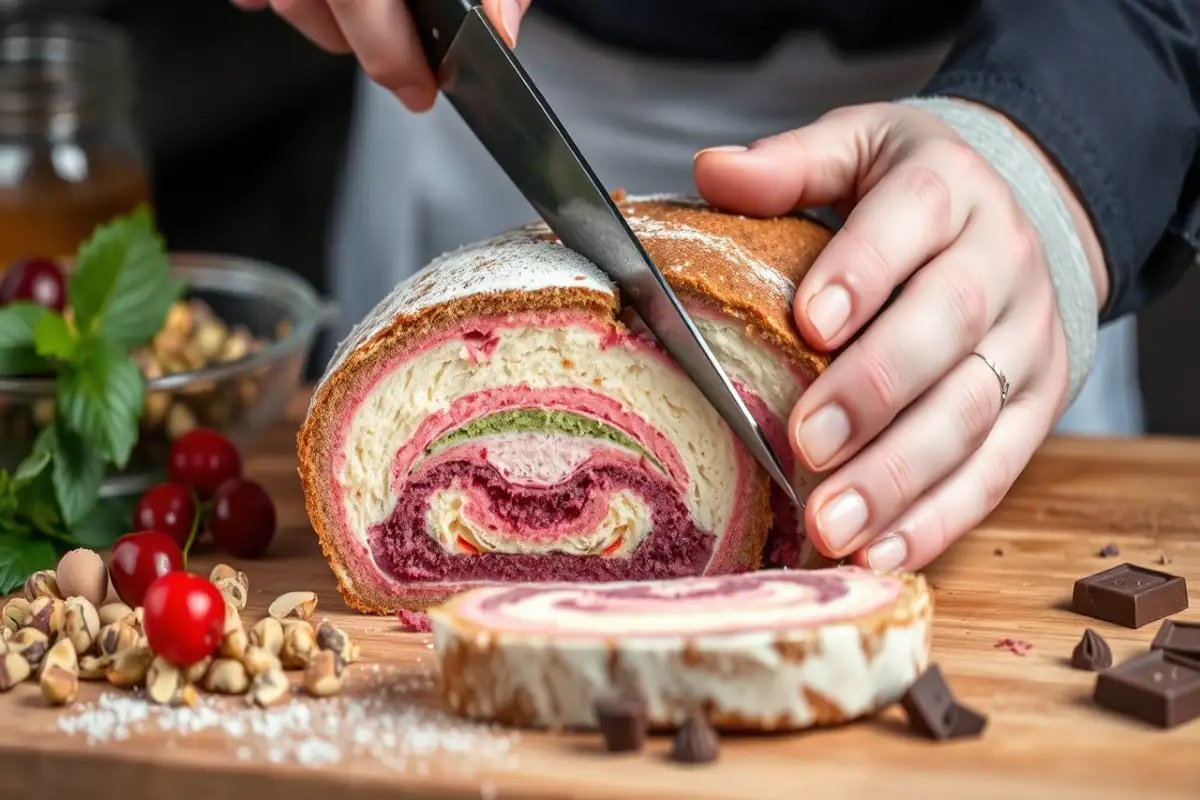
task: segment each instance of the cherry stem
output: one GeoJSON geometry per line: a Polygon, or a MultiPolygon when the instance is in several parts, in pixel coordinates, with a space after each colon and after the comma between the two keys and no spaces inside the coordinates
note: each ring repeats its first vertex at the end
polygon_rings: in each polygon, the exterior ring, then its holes
{"type": "Polygon", "coordinates": [[[204,512],[208,505],[200,503],[194,492],[190,492],[196,510],[194,515],[190,532],[186,543],[182,551],[183,563],[184,568],[186,571],[189,553],[198,536],[200,525],[204,512]]]}

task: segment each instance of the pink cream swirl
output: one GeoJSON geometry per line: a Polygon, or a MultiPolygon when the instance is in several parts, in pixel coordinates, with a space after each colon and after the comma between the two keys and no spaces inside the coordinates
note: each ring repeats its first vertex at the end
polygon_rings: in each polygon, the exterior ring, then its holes
{"type": "Polygon", "coordinates": [[[665,580],[590,584],[526,584],[476,589],[453,601],[454,609],[462,620],[497,631],[573,637],[620,638],[651,636],[700,636],[765,632],[818,626],[861,617],[894,601],[902,590],[901,580],[852,567],[812,571],[771,571],[665,580]]]}

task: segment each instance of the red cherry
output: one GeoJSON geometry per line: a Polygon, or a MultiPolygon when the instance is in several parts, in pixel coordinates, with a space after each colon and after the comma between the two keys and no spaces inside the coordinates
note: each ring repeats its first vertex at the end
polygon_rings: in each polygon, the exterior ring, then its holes
{"type": "Polygon", "coordinates": [[[16,261],[0,275],[0,306],[19,301],[29,301],[60,312],[64,309],[66,301],[65,281],[62,272],[56,263],[48,259],[40,258],[31,258],[16,261]]]}
{"type": "Polygon", "coordinates": [[[173,443],[169,453],[168,470],[172,481],[191,488],[203,502],[209,500],[224,481],[241,476],[241,457],[234,446],[226,437],[214,430],[205,428],[197,428],[182,436],[173,443]]]}
{"type": "Polygon", "coordinates": [[[222,595],[210,581],[199,576],[183,572],[173,572],[158,579],[146,590],[143,605],[143,627],[150,650],[178,667],[188,667],[213,654],[222,640],[225,622],[225,605],[222,595]]]}
{"type": "Polygon", "coordinates": [[[221,484],[213,498],[211,514],[208,521],[208,527],[217,546],[229,554],[243,558],[257,558],[266,551],[276,531],[276,510],[267,492],[256,482],[243,478],[235,478],[221,484]]]}
{"type": "Polygon", "coordinates": [[[133,517],[134,526],[140,529],[160,531],[171,536],[181,548],[186,546],[195,519],[196,507],[191,495],[187,489],[179,484],[161,483],[152,487],[143,494],[136,505],[133,517]]]}
{"type": "Polygon", "coordinates": [[[143,531],[122,536],[114,543],[110,557],[109,572],[115,590],[122,601],[127,605],[134,608],[143,605],[143,599],[150,585],[162,576],[183,570],[184,561],[181,549],[172,536],[155,531],[143,531]]]}

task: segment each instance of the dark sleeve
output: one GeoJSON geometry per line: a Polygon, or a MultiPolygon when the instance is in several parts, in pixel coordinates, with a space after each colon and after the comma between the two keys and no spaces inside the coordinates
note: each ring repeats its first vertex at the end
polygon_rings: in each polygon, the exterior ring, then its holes
{"type": "Polygon", "coordinates": [[[1193,174],[1200,143],[1200,0],[981,0],[967,20],[950,56],[921,94],[957,96],[992,107],[1026,130],[1063,172],[1086,207],[1104,251],[1110,277],[1110,294],[1100,316],[1103,322],[1138,309],[1180,279],[1200,246],[1200,171],[1193,174]]]}

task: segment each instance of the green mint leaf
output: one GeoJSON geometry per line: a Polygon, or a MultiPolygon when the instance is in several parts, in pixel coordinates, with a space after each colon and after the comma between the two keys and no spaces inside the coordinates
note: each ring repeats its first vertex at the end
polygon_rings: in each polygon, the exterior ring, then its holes
{"type": "Polygon", "coordinates": [[[68,428],[81,436],[106,459],[120,468],[125,466],[139,433],[138,424],[144,406],[144,381],[136,362],[119,346],[101,340],[86,340],[81,343],[74,363],[66,365],[61,369],[57,386],[57,408],[62,420],[68,428]]]}
{"type": "Polygon", "coordinates": [[[156,231],[148,207],[142,206],[131,214],[97,227],[90,239],[79,247],[75,269],[69,278],[68,295],[78,329],[84,338],[94,334],[129,349],[149,341],[160,328],[171,304],[182,293],[183,285],[171,278],[169,261],[163,240],[156,231]]]}
{"type": "Polygon", "coordinates": [[[70,528],[70,535],[74,543],[80,546],[95,550],[106,549],[112,546],[115,540],[131,530],[134,501],[111,498],[101,500],[80,520],[70,528]]]}
{"type": "Polygon", "coordinates": [[[69,527],[83,519],[96,503],[100,487],[105,474],[105,461],[101,453],[73,431],[56,428],[54,436],[54,451],[52,475],[54,494],[62,521],[69,527]]]}
{"type": "Polygon", "coordinates": [[[22,302],[9,305],[0,309],[0,376],[9,377],[36,374],[46,369],[46,362],[36,353],[34,331],[41,319],[53,313],[40,305],[22,302]]]}
{"type": "MultiPolygon", "coordinates": [[[[53,471],[45,471],[30,483],[19,488],[21,518],[35,529],[48,537],[62,539],[68,538],[57,503],[54,486],[53,471]]],[[[53,444],[54,438],[48,439],[53,444]]]]}
{"type": "Polygon", "coordinates": [[[54,568],[57,560],[57,552],[52,543],[43,539],[36,539],[14,533],[0,534],[0,595],[5,595],[22,586],[28,577],[37,571],[54,568]]]}
{"type": "Polygon", "coordinates": [[[63,317],[56,313],[46,313],[37,323],[34,330],[34,343],[37,355],[44,357],[67,361],[71,360],[77,350],[78,342],[77,338],[63,317]]]}
{"type": "Polygon", "coordinates": [[[53,454],[53,428],[48,426],[42,430],[36,438],[30,453],[18,466],[12,477],[12,482],[16,490],[31,483],[40,475],[51,462],[53,454]]]}

